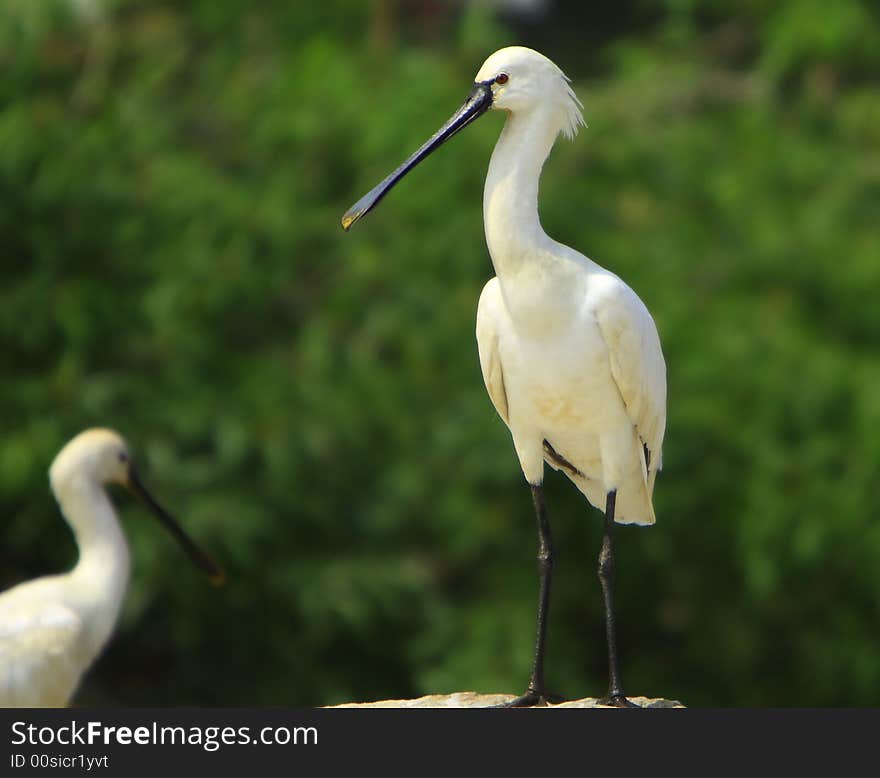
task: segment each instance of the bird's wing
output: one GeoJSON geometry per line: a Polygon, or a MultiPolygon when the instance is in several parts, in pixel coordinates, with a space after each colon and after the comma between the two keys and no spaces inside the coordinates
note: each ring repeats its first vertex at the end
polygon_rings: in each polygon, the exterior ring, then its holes
{"type": "Polygon", "coordinates": [[[77,650],[83,628],[82,620],[73,610],[63,604],[38,601],[30,597],[9,597],[17,593],[11,589],[0,601],[0,707],[50,707],[66,705],[77,684],[80,670],[77,659],[77,650]]]}
{"type": "Polygon", "coordinates": [[[596,318],[610,357],[612,374],[631,420],[646,450],[646,474],[649,488],[653,488],[654,477],[662,465],[662,445],[666,423],[666,368],[655,323],[644,304],[628,286],[622,282],[614,285],[613,292],[604,296],[596,309],[596,318]]]}
{"type": "Polygon", "coordinates": [[[480,364],[484,382],[492,403],[503,420],[508,424],[508,402],[498,344],[497,316],[499,315],[500,291],[497,278],[492,278],[484,287],[480,297],[477,313],[476,330],[480,364]]]}

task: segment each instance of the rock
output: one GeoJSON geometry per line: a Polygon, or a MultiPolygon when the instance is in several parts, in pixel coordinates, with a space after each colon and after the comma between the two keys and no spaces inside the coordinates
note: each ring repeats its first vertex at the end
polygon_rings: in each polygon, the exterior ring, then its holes
{"type": "MultiPolygon", "coordinates": [[[[481,694],[474,692],[458,692],[446,695],[429,695],[413,699],[388,700],[362,703],[348,703],[327,707],[342,708],[473,708],[490,707],[514,699],[516,695],[506,694],[481,694]]],[[[638,696],[627,699],[643,708],[683,708],[684,706],[678,701],[638,696]]],[[[548,705],[547,708],[592,708],[609,707],[600,704],[598,698],[584,698],[579,700],[567,701],[557,705],[548,705]]]]}

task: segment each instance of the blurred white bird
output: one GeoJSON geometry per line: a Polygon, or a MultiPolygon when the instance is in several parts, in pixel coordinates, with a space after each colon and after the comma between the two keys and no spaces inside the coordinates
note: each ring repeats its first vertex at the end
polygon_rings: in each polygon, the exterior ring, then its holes
{"type": "Polygon", "coordinates": [[[51,487],[79,546],[79,561],[69,573],[39,578],[16,586],[0,594],[0,707],[58,707],[68,705],[82,677],[110,638],[128,585],[130,566],[129,548],[104,485],[121,484],[139,496],[177,539],[190,558],[218,584],[223,581],[223,573],[216,563],[193,543],[176,521],[152,498],[139,479],[126,444],[116,432],[101,428],[88,430],[74,437],[58,454],[49,471],[51,487]]]}
{"type": "Polygon", "coordinates": [[[545,462],[568,476],[593,505],[606,513],[598,570],[604,598],[610,679],[607,703],[621,707],[630,705],[620,684],[613,605],[614,560],[613,523],[654,524],[652,494],[660,460],[666,420],[666,372],[659,337],[652,317],[638,296],[618,277],[576,251],[549,238],[540,225],[537,202],[540,171],[559,133],[573,138],[582,122],[581,106],[562,70],[541,54],[525,47],[508,47],[493,53],[479,70],[467,101],[428,142],[349,210],[341,221],[346,230],[372,209],[407,172],[457,132],[491,108],[508,112],[506,123],[491,158],[484,193],[484,219],[486,239],[496,274],[485,286],[478,306],[476,330],[482,374],[493,405],[509,428],[524,475],[531,487],[538,523],[540,588],[537,638],[533,670],[526,693],[509,704],[516,706],[546,703],[543,663],[553,555],[551,534],[542,487],[545,462]]]}

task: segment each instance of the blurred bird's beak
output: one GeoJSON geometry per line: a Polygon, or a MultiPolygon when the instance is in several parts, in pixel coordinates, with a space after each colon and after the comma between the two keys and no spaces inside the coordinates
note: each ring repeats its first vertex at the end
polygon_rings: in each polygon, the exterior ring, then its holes
{"type": "Polygon", "coordinates": [[[207,574],[211,583],[215,586],[221,586],[225,581],[225,574],[222,568],[205,552],[199,547],[194,542],[175,519],[156,501],[142,483],[133,465],[129,465],[127,487],[147,505],[159,520],[174,537],[193,563],[207,574]]]}
{"type": "Polygon", "coordinates": [[[493,97],[490,82],[475,83],[466,101],[440,129],[423,145],[394,171],[350,208],[342,218],[342,228],[348,231],[352,225],[373,209],[386,194],[412,169],[449,139],[488,110],[491,106],[493,97]]]}

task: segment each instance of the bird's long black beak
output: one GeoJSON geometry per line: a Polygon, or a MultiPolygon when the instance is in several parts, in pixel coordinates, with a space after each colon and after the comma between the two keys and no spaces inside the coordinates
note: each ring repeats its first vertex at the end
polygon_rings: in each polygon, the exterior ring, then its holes
{"type": "Polygon", "coordinates": [[[453,136],[488,110],[492,105],[491,81],[476,83],[465,102],[441,128],[424,144],[394,171],[353,205],[342,218],[342,228],[347,230],[377,205],[386,194],[414,167],[453,136]]]}
{"type": "Polygon", "coordinates": [[[128,478],[127,485],[133,493],[139,497],[151,510],[159,520],[174,537],[193,563],[207,574],[212,584],[216,586],[222,585],[225,581],[225,574],[222,568],[205,552],[196,544],[173,517],[159,504],[142,483],[134,466],[130,465],[128,471],[128,478]]]}

